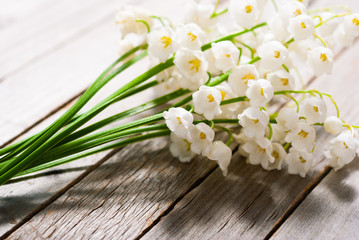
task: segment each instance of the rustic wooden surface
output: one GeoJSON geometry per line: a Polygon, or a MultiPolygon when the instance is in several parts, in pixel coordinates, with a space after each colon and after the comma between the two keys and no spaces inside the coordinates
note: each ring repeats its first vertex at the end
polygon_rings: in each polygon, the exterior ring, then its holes
{"type": "MultiPolygon", "coordinates": [[[[317,168],[305,179],[287,174],[283,171],[264,171],[258,167],[247,165],[235,152],[228,177],[224,178],[218,168],[213,162],[199,157],[189,164],[181,164],[168,153],[166,138],[133,145],[123,149],[97,155],[60,167],[44,176],[0,187],[0,236],[12,239],[67,239],[71,238],[98,239],[169,239],[173,238],[196,239],[259,239],[268,238],[289,239],[359,239],[358,186],[358,161],[334,173],[323,165],[321,151],[316,152],[317,168]]],[[[42,128],[63,112],[66,108],[115,57],[116,28],[113,23],[114,8],[120,5],[119,1],[82,0],[76,1],[65,0],[61,2],[38,0],[31,4],[23,0],[3,0],[0,5],[0,146],[42,128]],[[1,6],[9,6],[9,11],[4,11],[1,6]]],[[[315,79],[310,83],[309,88],[318,88],[333,95],[337,101],[343,117],[354,124],[359,124],[357,117],[359,113],[357,87],[359,44],[357,43],[349,50],[338,51],[333,76],[315,79]]],[[[178,17],[177,10],[182,7],[181,1],[138,1],[121,1],[146,7],[163,15],[178,17]]],[[[126,78],[120,78],[109,85],[98,95],[110,93],[113,88],[135,75],[134,71],[126,71],[126,78]]],[[[345,0],[354,10],[359,11],[359,1],[345,0]]],[[[328,140],[328,135],[321,132],[319,138],[323,147],[328,140]]],[[[104,116],[121,109],[121,104],[103,112],[104,116]]],[[[316,0],[315,5],[336,3],[332,0],[316,0]]],[[[128,100],[125,105],[135,104],[128,100]]],[[[145,68],[145,63],[137,68],[145,68]]]]}

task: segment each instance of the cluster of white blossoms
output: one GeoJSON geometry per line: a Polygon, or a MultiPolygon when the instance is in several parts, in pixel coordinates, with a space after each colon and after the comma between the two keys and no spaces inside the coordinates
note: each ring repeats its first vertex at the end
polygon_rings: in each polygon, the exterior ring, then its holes
{"type": "Polygon", "coordinates": [[[359,34],[359,15],[345,8],[328,8],[308,10],[309,0],[285,0],[280,1],[254,0],[230,0],[220,4],[197,1],[187,3],[183,23],[173,23],[164,18],[155,17],[143,10],[131,7],[126,7],[120,10],[116,19],[122,33],[121,52],[125,52],[132,48],[142,44],[148,44],[148,52],[152,66],[165,62],[172,58],[174,64],[157,75],[156,79],[161,81],[159,93],[171,92],[182,88],[192,90],[191,111],[181,107],[171,108],[162,114],[171,133],[170,152],[182,162],[189,162],[197,153],[217,162],[225,176],[232,157],[232,150],[229,146],[231,141],[225,143],[215,139],[215,129],[221,130],[225,129],[239,143],[238,152],[246,158],[249,164],[260,165],[267,170],[287,168],[290,174],[298,174],[303,177],[315,167],[316,133],[317,128],[322,127],[329,133],[335,135],[324,151],[329,164],[336,170],[351,162],[356,155],[358,147],[357,132],[337,115],[328,114],[330,107],[337,106],[330,95],[313,90],[305,90],[304,77],[308,79],[308,72],[316,76],[331,73],[333,67],[334,51],[350,45],[359,34]]]}

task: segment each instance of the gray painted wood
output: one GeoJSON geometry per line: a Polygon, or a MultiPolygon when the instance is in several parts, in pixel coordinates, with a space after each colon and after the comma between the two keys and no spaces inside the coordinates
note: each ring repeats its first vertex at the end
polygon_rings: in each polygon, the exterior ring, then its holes
{"type": "Polygon", "coordinates": [[[133,239],[149,226],[162,214],[180,197],[186,193],[197,180],[207,175],[209,171],[217,165],[213,162],[199,157],[189,164],[184,164],[173,158],[168,150],[168,139],[160,139],[134,145],[126,148],[117,154],[100,167],[94,171],[53,203],[34,217],[10,236],[10,239],[35,239],[42,238],[65,239],[81,237],[85,239],[97,239],[101,238],[112,239],[133,239]]]}
{"type": "MultiPolygon", "coordinates": [[[[162,157],[160,152],[156,159],[149,161],[149,164],[157,163],[146,170],[145,165],[138,169],[137,155],[127,158],[126,162],[120,161],[119,178],[113,177],[115,171],[112,166],[104,165],[105,173],[100,175],[101,167],[95,171],[73,188],[12,235],[12,238],[21,238],[27,234],[34,239],[43,237],[58,238],[71,236],[98,237],[108,232],[108,238],[122,236],[130,238],[137,236],[149,226],[156,225],[144,238],[165,238],[178,236],[200,238],[218,237],[237,238],[239,233],[244,238],[252,238],[265,235],[274,223],[311,180],[315,176],[314,172],[308,179],[302,179],[298,177],[288,176],[282,172],[265,172],[256,167],[245,165],[241,162],[234,163],[230,175],[227,179],[223,179],[219,171],[215,170],[207,179],[177,204],[173,210],[157,224],[152,223],[161,215],[167,214],[166,209],[171,208],[177,198],[186,193],[199,177],[206,176],[207,172],[189,178],[184,186],[180,190],[168,193],[168,189],[177,189],[183,178],[177,176],[181,174],[187,176],[187,166],[179,171],[174,171],[176,179],[175,186],[163,187],[169,184],[170,176],[158,179],[162,172],[177,166],[177,162],[166,165],[171,156],[162,157]],[[116,200],[121,199],[123,192],[133,193],[125,196],[127,212],[121,212],[121,203],[116,204],[116,200]],[[139,178],[149,176],[150,185],[142,188],[141,184],[130,184],[136,182],[135,177],[139,178]],[[160,206],[162,194],[165,194],[169,201],[160,206]],[[157,184],[159,180],[164,192],[156,192],[157,184]],[[120,177],[124,167],[130,175],[120,177]],[[128,170],[126,167],[128,162],[136,161],[135,167],[130,164],[128,170]],[[100,181],[105,174],[107,181],[100,181]],[[126,223],[124,227],[130,230],[123,229],[121,223],[126,223]],[[49,229],[49,223],[54,223],[49,229]],[[148,223],[145,216],[150,218],[148,223]],[[158,205],[160,210],[154,209],[158,205]],[[149,195],[150,201],[146,201],[149,195]]],[[[152,153],[144,151],[144,159],[152,153]]],[[[131,154],[135,152],[129,148],[124,150],[131,154]]],[[[160,144],[159,149],[166,147],[160,144]]],[[[200,171],[197,167],[192,171],[200,171]]],[[[109,165],[115,160],[111,159],[109,165]]],[[[202,162],[200,167],[205,167],[202,162]]]]}
{"type": "MultiPolygon", "coordinates": [[[[117,31],[114,21],[114,1],[108,1],[104,3],[98,1],[99,13],[108,11],[109,18],[100,24],[92,24],[90,30],[84,32],[82,28],[87,17],[90,25],[94,9],[88,12],[88,7],[80,11],[86,16],[81,18],[73,13],[74,19],[66,19],[67,23],[73,21],[74,29],[67,29],[63,26],[63,33],[77,31],[78,38],[71,38],[54,52],[41,55],[37,61],[32,61],[28,67],[11,74],[7,80],[0,83],[1,112],[0,121],[0,144],[6,142],[20,134],[25,130],[45,118],[53,111],[59,111],[29,132],[34,133],[44,128],[67,109],[68,105],[62,109],[58,109],[62,104],[72,98],[78,93],[84,90],[105,67],[117,57],[116,40],[117,31]],[[82,20],[81,24],[74,24],[78,20],[82,20]]],[[[48,200],[79,176],[91,165],[102,160],[106,153],[102,153],[53,169],[52,174],[0,187],[0,236],[9,230],[35,209],[48,200]]],[[[103,89],[88,105],[91,106],[111,93],[125,82],[137,76],[137,71],[142,71],[148,66],[145,60],[142,64],[137,64],[135,69],[125,72],[123,76],[116,79],[103,89]]],[[[141,103],[152,97],[151,93],[136,95],[136,101],[130,99],[117,104],[106,110],[98,117],[105,117],[141,103]]],[[[69,2],[62,3],[44,15],[48,16],[62,11],[69,2]]],[[[156,2],[140,1],[134,3],[150,9],[155,7],[156,2]]],[[[36,55],[38,49],[31,49],[30,45],[24,44],[23,48],[27,53],[36,55]]],[[[52,41],[50,33],[46,38],[39,38],[46,45],[47,39],[56,45],[56,41],[52,41]]],[[[164,14],[168,5],[164,4],[165,9],[160,9],[159,14],[164,14]]],[[[34,30],[28,29],[24,34],[33,34],[34,30]]],[[[45,16],[41,16],[29,23],[40,20],[45,16]]],[[[81,9],[81,3],[74,8],[81,9]]],[[[22,29],[26,23],[19,23],[22,29]]],[[[10,29],[7,36],[12,36],[10,29]]],[[[14,22],[13,28],[18,27],[14,22]]],[[[21,36],[13,35],[20,39],[21,36]]],[[[26,26],[30,29],[31,24],[26,26]]]]}
{"type": "MultiPolygon", "coordinates": [[[[351,164],[336,172],[332,172],[310,193],[308,197],[289,218],[278,231],[274,237],[276,239],[284,239],[301,237],[304,239],[359,239],[359,233],[358,227],[359,221],[359,199],[358,174],[359,160],[357,157],[351,164]]],[[[359,43],[355,47],[345,53],[342,59],[337,62],[332,78],[336,80],[339,84],[328,84],[322,87],[328,92],[341,97],[336,98],[342,114],[348,122],[356,125],[359,124],[358,114],[359,113],[357,104],[359,100],[357,92],[357,79],[359,72],[357,65],[357,54],[353,54],[359,51],[359,43]]]]}

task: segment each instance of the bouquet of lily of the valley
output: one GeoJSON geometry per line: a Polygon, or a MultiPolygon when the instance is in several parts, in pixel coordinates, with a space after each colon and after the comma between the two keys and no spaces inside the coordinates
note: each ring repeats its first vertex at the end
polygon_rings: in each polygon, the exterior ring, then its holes
{"type": "Polygon", "coordinates": [[[0,150],[0,184],[17,177],[63,164],[93,154],[133,143],[163,136],[170,136],[170,152],[182,162],[189,162],[197,153],[217,162],[225,176],[233,154],[230,145],[233,139],[239,143],[239,150],[249,164],[259,165],[268,170],[281,169],[285,163],[289,173],[304,176],[314,165],[313,153],[316,149],[316,129],[321,127],[334,136],[324,151],[328,164],[336,170],[353,161],[358,147],[356,127],[340,118],[338,107],[331,95],[312,89],[306,89],[303,73],[308,71],[315,75],[330,74],[333,66],[333,52],[350,45],[359,34],[359,15],[344,7],[324,8],[308,10],[308,1],[290,0],[280,2],[261,0],[234,0],[227,2],[214,4],[194,2],[187,3],[183,22],[175,23],[164,17],[154,16],[142,9],[126,6],[118,11],[116,20],[123,37],[119,43],[121,57],[106,69],[68,111],[41,132],[6,147],[0,150]],[[79,112],[102,87],[135,63],[149,57],[150,65],[147,71],[125,84],[86,112],[79,112]],[[152,100],[89,125],[84,126],[87,122],[112,104],[136,95],[152,87],[159,96],[152,100]],[[156,109],[165,104],[166,110],[109,128],[107,126],[119,120],[131,117],[150,109],[156,109]],[[336,114],[328,117],[327,110],[329,106],[336,109],[336,114]],[[225,132],[225,142],[217,136],[221,132],[225,132]]]}

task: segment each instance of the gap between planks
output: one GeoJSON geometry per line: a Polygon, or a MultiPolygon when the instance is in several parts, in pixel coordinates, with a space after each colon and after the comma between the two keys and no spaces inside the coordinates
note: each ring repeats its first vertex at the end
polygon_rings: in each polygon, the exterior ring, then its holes
{"type": "MultiPolygon", "coordinates": [[[[273,233],[278,229],[283,222],[291,215],[299,205],[308,195],[321,181],[330,171],[330,168],[325,168],[313,181],[312,183],[308,184],[306,189],[298,196],[276,224],[272,230],[275,229],[273,233]]],[[[69,189],[80,181],[93,170],[97,167],[103,163],[117,151],[113,151],[93,166],[89,168],[86,172],[82,174],[76,179],[69,184],[69,185],[62,189],[47,201],[42,204],[37,208],[39,208],[38,212],[39,212],[48,205],[44,206],[46,203],[50,204],[69,189]]],[[[168,214],[173,208],[187,193],[191,191],[198,186],[217,168],[215,167],[209,171],[205,176],[197,180],[195,184],[193,184],[189,190],[181,195],[180,197],[176,199],[170,207],[161,215],[154,222],[138,236],[138,240],[151,229],[154,225],[160,221],[162,217],[168,214]]],[[[49,114],[50,115],[58,110],[62,108],[62,105],[49,114]]],[[[77,97],[76,95],[72,100],[68,101],[63,106],[70,102],[77,97]]],[[[266,238],[272,236],[271,231],[266,238]]],[[[42,121],[43,119],[34,124],[33,126],[42,121]]],[[[310,83],[311,83],[315,80],[311,78],[310,83]]],[[[343,52],[342,50],[339,54],[339,57],[343,52]]],[[[37,214],[33,213],[38,209],[36,209],[31,213],[37,214]]],[[[44,117],[45,120],[48,117],[44,117]]],[[[31,129],[32,127],[27,128],[31,129]]]]}
{"type": "Polygon", "coordinates": [[[78,183],[84,178],[97,168],[122,149],[123,148],[119,148],[114,150],[113,150],[100,160],[98,162],[91,166],[84,172],[79,176],[72,181],[67,185],[57,192],[47,200],[41,204],[33,210],[27,215],[18,223],[14,226],[11,229],[1,236],[0,235],[0,240],[4,240],[33,217],[44,209],[49,205],[55,201],[61,196],[78,183]]]}

